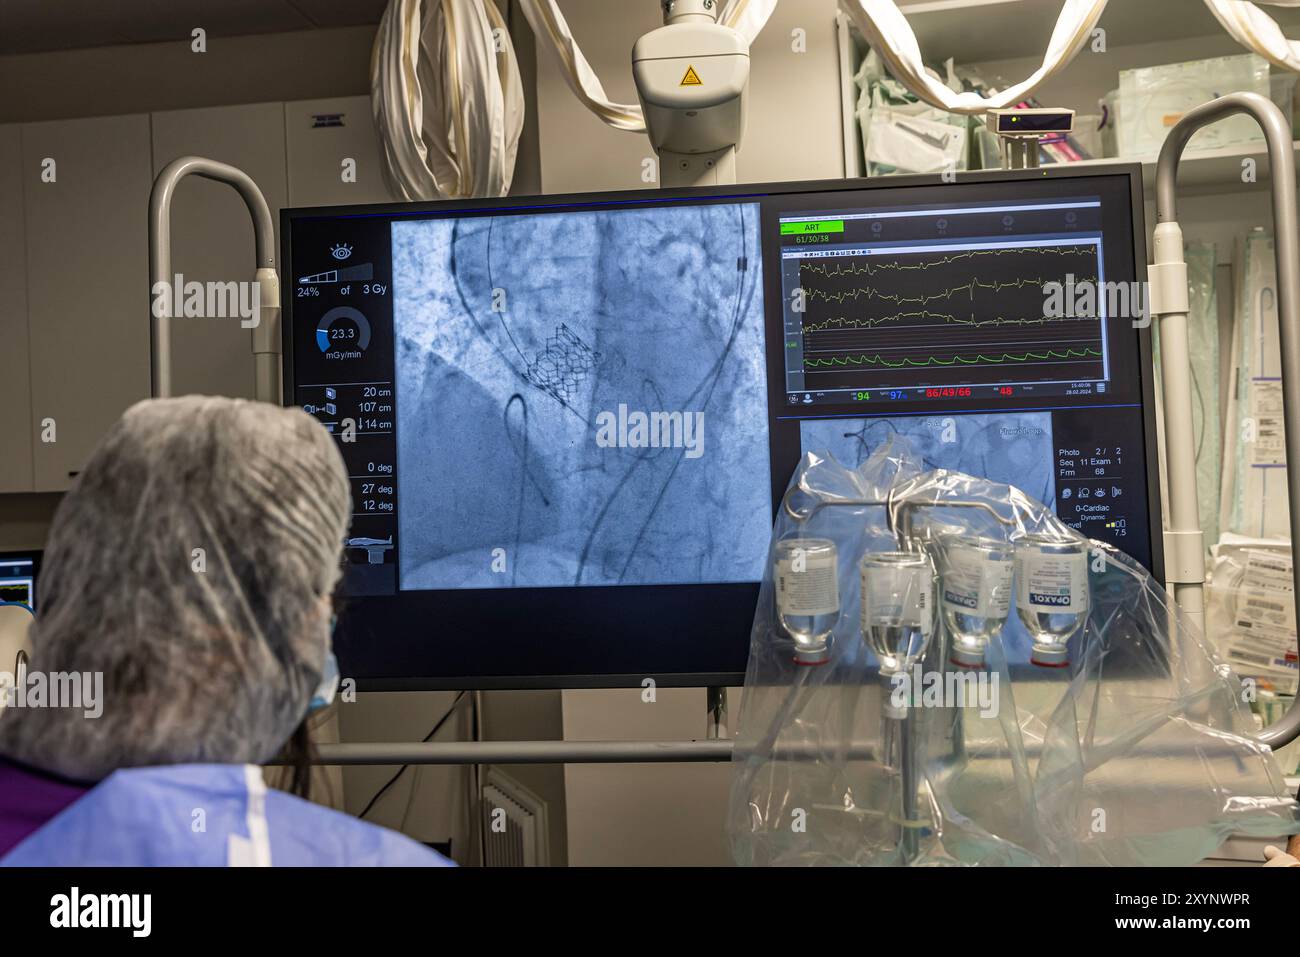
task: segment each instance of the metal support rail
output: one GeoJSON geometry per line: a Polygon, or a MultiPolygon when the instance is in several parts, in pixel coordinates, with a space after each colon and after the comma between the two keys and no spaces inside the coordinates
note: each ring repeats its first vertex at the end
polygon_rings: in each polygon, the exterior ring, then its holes
{"type": "Polygon", "coordinates": [[[701,740],[680,742],[594,741],[428,742],[322,744],[317,746],[318,758],[315,763],[325,765],[452,765],[497,764],[717,763],[731,761],[734,744],[732,740],[701,740]]]}
{"type": "Polygon", "coordinates": [[[172,393],[171,342],[171,307],[173,296],[179,294],[172,286],[170,210],[176,187],[183,178],[192,174],[230,185],[239,193],[248,209],[254,229],[255,247],[255,277],[259,298],[259,323],[251,328],[255,375],[255,395],[257,399],[278,404],[281,400],[281,343],[279,282],[275,267],[274,221],[265,197],[250,176],[238,168],[202,157],[186,156],[172,161],[156,177],[150,195],[149,231],[150,282],[153,305],[150,330],[151,358],[151,393],[153,397],[170,397],[172,393]]]}
{"type": "MultiPolygon", "coordinates": [[[[1176,177],[1181,156],[1189,140],[1200,128],[1237,113],[1250,115],[1265,133],[1269,159],[1273,215],[1285,435],[1292,544],[1300,542],[1300,480],[1294,472],[1300,465],[1300,245],[1297,238],[1296,175],[1290,120],[1268,98],[1252,93],[1232,93],[1188,111],[1170,131],[1159,154],[1156,171],[1157,225],[1154,238],[1151,274],[1152,312],[1160,315],[1160,339],[1166,458],[1170,501],[1167,547],[1174,598],[1203,630],[1204,544],[1199,520],[1187,327],[1187,279],[1182,237],[1176,214],[1176,177]]],[[[1298,697],[1284,716],[1256,735],[1256,739],[1276,750],[1300,736],[1300,701],[1298,697]]],[[[1300,597],[1300,562],[1293,561],[1294,595],[1300,597]]]]}

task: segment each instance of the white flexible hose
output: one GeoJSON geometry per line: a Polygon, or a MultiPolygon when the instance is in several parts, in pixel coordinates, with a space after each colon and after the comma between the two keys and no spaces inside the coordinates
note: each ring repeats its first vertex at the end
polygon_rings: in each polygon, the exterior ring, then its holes
{"type": "Polygon", "coordinates": [[[371,59],[372,108],[382,147],[385,172],[392,189],[404,200],[501,196],[509,192],[524,115],[524,97],[516,58],[504,21],[494,1],[467,0],[390,0],[380,23],[371,59]]]}
{"type": "MultiPolygon", "coordinates": [[[[1263,56],[1276,66],[1295,72],[1300,72],[1300,43],[1287,38],[1276,21],[1253,2],[1245,0],[1205,0],[1207,6],[1227,32],[1243,46],[1263,56]]],[[[1270,0],[1272,5],[1286,7],[1300,6],[1300,0],[1270,0]]]]}
{"type": "Polygon", "coordinates": [[[741,33],[751,45],[767,23],[776,7],[777,0],[726,0],[719,16],[719,22],[741,33]]]}
{"type": "Polygon", "coordinates": [[[844,0],[844,8],[859,30],[887,64],[891,74],[919,98],[930,105],[956,113],[982,113],[990,109],[1010,107],[1021,101],[1046,79],[1065,67],[1086,43],[1106,6],[1107,0],[1065,0],[1046,52],[1039,68],[1028,79],[988,97],[969,91],[955,92],[925,68],[915,33],[894,0],[844,0]]]}
{"type": "MultiPolygon", "coordinates": [[[[616,103],[610,100],[598,78],[578,46],[566,21],[555,0],[519,0],[521,8],[531,27],[539,45],[552,51],[570,88],[582,103],[606,124],[616,129],[632,132],[645,132],[645,124],[640,105],[616,103]]],[[[744,35],[751,43],[767,22],[778,0],[726,0],[718,20],[744,35]]]]}
{"type": "Polygon", "coordinates": [[[608,97],[601,83],[575,41],[566,21],[554,0],[520,0],[520,7],[530,25],[539,46],[544,46],[554,53],[567,83],[581,102],[607,124],[614,128],[631,132],[645,132],[644,119],[639,105],[614,103],[608,97]]]}

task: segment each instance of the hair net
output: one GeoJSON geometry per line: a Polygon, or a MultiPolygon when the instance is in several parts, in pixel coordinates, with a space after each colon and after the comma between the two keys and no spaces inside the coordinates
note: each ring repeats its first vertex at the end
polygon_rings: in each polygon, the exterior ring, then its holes
{"type": "Polygon", "coordinates": [[[103,673],[102,715],[94,719],[78,708],[13,708],[0,717],[0,754],[71,777],[95,781],[120,767],[196,762],[260,763],[274,757],[301,720],[322,672],[330,638],[329,597],[340,573],[342,542],[350,511],[350,489],[342,459],[327,432],[305,413],[242,400],[194,396],[139,402],[112,427],[55,513],[43,565],[38,615],[31,631],[31,672],[103,673]]]}

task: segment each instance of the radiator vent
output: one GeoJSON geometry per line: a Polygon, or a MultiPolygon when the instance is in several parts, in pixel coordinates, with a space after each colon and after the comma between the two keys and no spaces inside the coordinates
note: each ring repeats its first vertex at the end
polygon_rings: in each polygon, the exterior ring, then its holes
{"type": "Polygon", "coordinates": [[[483,817],[484,861],[486,867],[547,866],[549,862],[547,812],[545,803],[521,784],[495,768],[490,768],[483,784],[481,805],[483,817]]]}

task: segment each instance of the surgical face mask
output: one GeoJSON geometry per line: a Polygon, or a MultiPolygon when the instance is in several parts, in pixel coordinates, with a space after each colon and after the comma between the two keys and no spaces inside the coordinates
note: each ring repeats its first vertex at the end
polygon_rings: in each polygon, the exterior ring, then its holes
{"type": "MultiPolygon", "coordinates": [[[[309,715],[330,705],[335,698],[340,681],[340,675],[337,659],[331,649],[327,654],[324,664],[321,681],[310,700],[307,713],[309,715]]],[[[337,622],[337,616],[332,616],[330,630],[332,638],[337,622]]]]}

